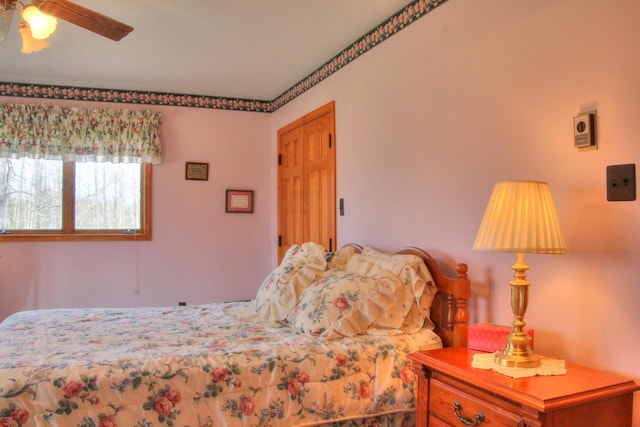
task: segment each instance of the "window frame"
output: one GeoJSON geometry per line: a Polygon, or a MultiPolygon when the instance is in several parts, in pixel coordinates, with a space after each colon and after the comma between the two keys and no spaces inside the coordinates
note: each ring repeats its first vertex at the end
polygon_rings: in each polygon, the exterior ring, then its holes
{"type": "Polygon", "coordinates": [[[152,240],[152,163],[141,163],[141,185],[140,228],[132,231],[122,229],[96,230],[75,230],[75,162],[64,162],[63,171],[63,228],[59,230],[8,230],[0,234],[0,242],[7,241],[147,241],[152,240]]]}

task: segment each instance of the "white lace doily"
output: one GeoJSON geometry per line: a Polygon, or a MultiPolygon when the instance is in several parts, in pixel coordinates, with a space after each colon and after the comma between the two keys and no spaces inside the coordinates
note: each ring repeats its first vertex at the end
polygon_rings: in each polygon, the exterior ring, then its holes
{"type": "Polygon", "coordinates": [[[538,375],[566,375],[565,361],[561,359],[542,357],[540,366],[533,368],[505,367],[495,363],[495,355],[500,352],[494,353],[480,353],[473,356],[472,367],[487,370],[492,370],[498,373],[514,378],[532,377],[538,375]]]}

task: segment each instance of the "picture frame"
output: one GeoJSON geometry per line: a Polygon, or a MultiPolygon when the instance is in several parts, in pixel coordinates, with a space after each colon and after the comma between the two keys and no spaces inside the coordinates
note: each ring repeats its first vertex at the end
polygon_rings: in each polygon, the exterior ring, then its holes
{"type": "Polygon", "coordinates": [[[209,175],[209,163],[195,162],[186,162],[185,173],[185,180],[195,180],[208,181],[209,175]]]}
{"type": "Polygon", "coordinates": [[[225,212],[230,213],[253,213],[254,207],[254,192],[251,190],[242,190],[226,189],[226,204],[225,212]]]}

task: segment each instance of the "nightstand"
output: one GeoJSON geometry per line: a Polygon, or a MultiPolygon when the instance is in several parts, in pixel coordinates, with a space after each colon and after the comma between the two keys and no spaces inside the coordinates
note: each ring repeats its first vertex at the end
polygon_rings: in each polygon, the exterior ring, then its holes
{"type": "Polygon", "coordinates": [[[417,427],[431,427],[473,425],[481,426],[556,427],[592,426],[629,427],[632,422],[633,394],[640,386],[632,380],[617,375],[566,363],[567,375],[539,376],[516,379],[493,372],[470,367],[474,354],[481,352],[459,347],[417,352],[410,355],[418,380],[417,427]]]}

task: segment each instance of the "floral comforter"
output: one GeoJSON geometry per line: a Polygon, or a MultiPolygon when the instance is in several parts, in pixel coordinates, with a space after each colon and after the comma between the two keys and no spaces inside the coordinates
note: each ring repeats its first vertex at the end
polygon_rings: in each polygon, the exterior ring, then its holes
{"type": "Polygon", "coordinates": [[[251,323],[242,321],[233,313],[244,310],[250,302],[165,308],[37,310],[13,314],[0,325],[0,426],[209,426],[308,426],[363,417],[371,418],[413,411],[415,379],[406,354],[430,346],[440,347],[436,334],[421,333],[412,335],[361,335],[348,339],[326,340],[298,333],[285,323],[251,323]]]}

